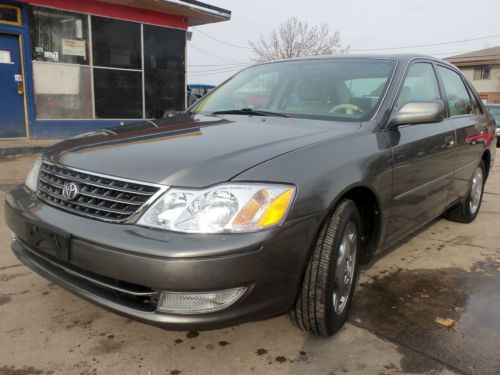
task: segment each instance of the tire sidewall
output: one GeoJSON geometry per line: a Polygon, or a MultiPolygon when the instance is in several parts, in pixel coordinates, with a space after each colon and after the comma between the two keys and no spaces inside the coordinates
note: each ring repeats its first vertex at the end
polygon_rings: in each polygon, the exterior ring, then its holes
{"type": "Polygon", "coordinates": [[[354,291],[356,286],[359,274],[359,259],[361,251],[361,222],[358,210],[354,202],[350,202],[340,215],[339,229],[335,238],[331,250],[330,265],[328,275],[328,281],[325,296],[325,320],[327,332],[330,335],[336,332],[346,321],[353,298],[354,291]],[[356,228],[356,235],[357,247],[355,263],[355,269],[352,284],[347,303],[343,311],[340,315],[335,314],[333,305],[334,278],[336,270],[336,263],[339,250],[347,225],[351,220],[356,228]]]}

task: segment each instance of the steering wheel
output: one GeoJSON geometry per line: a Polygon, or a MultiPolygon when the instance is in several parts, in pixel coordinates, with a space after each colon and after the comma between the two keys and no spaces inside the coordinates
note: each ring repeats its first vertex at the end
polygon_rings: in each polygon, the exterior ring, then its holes
{"type": "Polygon", "coordinates": [[[354,112],[364,113],[364,111],[359,107],[353,104],[341,104],[335,106],[329,110],[329,113],[337,113],[343,111],[346,115],[350,115],[354,114],[354,112]]]}

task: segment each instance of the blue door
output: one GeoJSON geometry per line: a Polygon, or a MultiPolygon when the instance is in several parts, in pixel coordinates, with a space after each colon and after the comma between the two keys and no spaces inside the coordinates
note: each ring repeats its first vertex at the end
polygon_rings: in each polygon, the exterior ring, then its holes
{"type": "Polygon", "coordinates": [[[26,137],[24,98],[24,91],[20,52],[19,35],[0,34],[0,138],[21,137],[26,137]]]}

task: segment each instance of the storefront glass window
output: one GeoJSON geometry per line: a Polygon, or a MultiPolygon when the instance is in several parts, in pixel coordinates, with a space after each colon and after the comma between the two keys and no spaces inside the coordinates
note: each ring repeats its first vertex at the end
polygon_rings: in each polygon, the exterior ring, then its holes
{"type": "Polygon", "coordinates": [[[137,23],[99,17],[92,17],[92,39],[93,57],[94,65],[99,66],[134,69],[142,69],[141,62],[141,25],[137,23]]]}
{"type": "Polygon", "coordinates": [[[95,111],[97,118],[126,119],[139,118],[143,118],[142,99],[142,73],[133,71],[118,70],[94,68],[95,111]]]}
{"type": "Polygon", "coordinates": [[[137,23],[92,16],[92,43],[94,74],[95,106],[96,118],[143,118],[142,70],[141,57],[141,25],[137,23]]]}
{"type": "Polygon", "coordinates": [[[38,119],[83,119],[92,118],[92,100],[91,89],[90,68],[80,65],[40,62],[33,61],[33,74],[35,93],[36,113],[38,119]]]}
{"type": "Polygon", "coordinates": [[[92,98],[89,62],[88,31],[88,24],[86,15],[44,8],[32,7],[30,29],[31,37],[36,114],[38,119],[57,119],[76,118],[80,119],[92,118],[92,98]]]}
{"type": "Polygon", "coordinates": [[[144,63],[145,85],[146,117],[150,118],[161,117],[167,109],[182,110],[185,105],[185,68],[184,64],[185,44],[185,32],[180,30],[163,28],[144,24],[144,63]]]}
{"type": "Polygon", "coordinates": [[[35,6],[30,6],[30,27],[36,112],[36,119],[133,119],[161,117],[167,110],[183,110],[185,103],[185,31],[175,29],[145,25],[139,23],[70,12],[35,6]]]}
{"type": "Polygon", "coordinates": [[[70,63],[84,65],[89,65],[88,40],[88,24],[86,15],[57,10],[32,7],[32,19],[30,31],[31,35],[33,60],[38,61],[70,63]]]}

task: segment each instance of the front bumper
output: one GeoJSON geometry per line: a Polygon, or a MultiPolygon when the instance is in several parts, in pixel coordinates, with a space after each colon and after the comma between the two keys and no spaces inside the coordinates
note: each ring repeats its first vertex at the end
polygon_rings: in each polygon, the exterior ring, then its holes
{"type": "Polygon", "coordinates": [[[299,220],[286,223],[281,227],[266,231],[242,234],[217,234],[205,235],[176,233],[124,224],[111,224],[81,217],[59,210],[43,203],[31,192],[21,185],[6,196],[5,210],[6,222],[16,237],[12,244],[12,250],[21,261],[36,272],[83,298],[115,312],[137,320],[175,330],[210,329],[271,317],[288,311],[293,305],[309,255],[309,250],[318,229],[322,216],[318,214],[299,220]],[[246,293],[232,305],[221,311],[198,314],[164,314],[156,311],[156,296],[159,291],[194,292],[223,290],[236,287],[248,287],[246,293]],[[31,224],[40,225],[70,234],[70,250],[67,258],[63,259],[29,246],[29,229],[31,224]]]}

